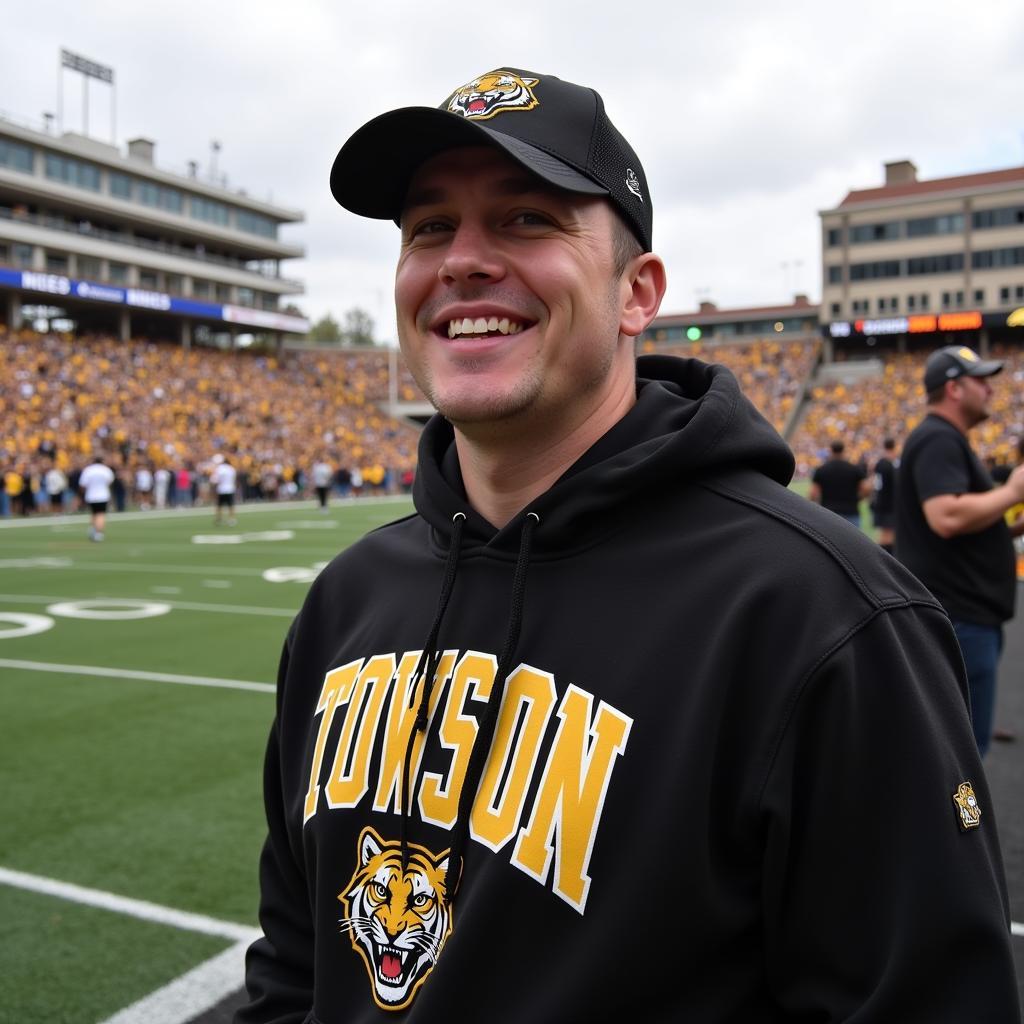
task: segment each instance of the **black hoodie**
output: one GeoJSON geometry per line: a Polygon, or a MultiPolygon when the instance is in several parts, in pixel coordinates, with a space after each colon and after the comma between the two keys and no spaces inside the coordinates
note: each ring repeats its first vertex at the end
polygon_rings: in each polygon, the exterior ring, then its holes
{"type": "Polygon", "coordinates": [[[635,407],[545,493],[498,531],[466,505],[449,424],[435,416],[422,436],[414,515],[376,531],[337,557],[315,582],[285,644],[265,778],[269,834],[261,862],[263,937],[250,950],[246,977],[251,1000],[238,1022],[657,1022],[712,1024],[794,1021],[955,1024],[1018,1020],[1005,888],[989,794],[970,730],[960,656],[943,610],[913,576],[843,520],[788,491],[792,454],[721,367],[660,357],[643,357],[635,407]],[[403,815],[402,780],[408,774],[411,797],[403,815]]]}

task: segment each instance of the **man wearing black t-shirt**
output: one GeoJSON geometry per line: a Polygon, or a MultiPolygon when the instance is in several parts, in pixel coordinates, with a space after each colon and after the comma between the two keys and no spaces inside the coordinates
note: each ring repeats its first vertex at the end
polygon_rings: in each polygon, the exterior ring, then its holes
{"type": "Polygon", "coordinates": [[[878,532],[878,543],[890,554],[894,553],[896,472],[899,465],[899,459],[896,453],[896,441],[888,436],[883,443],[884,454],[875,463],[873,470],[873,493],[871,507],[874,524],[878,532]]]}
{"type": "Polygon", "coordinates": [[[971,348],[951,345],[932,354],[927,360],[924,377],[929,413],[910,435],[903,449],[897,498],[896,554],[940,600],[952,620],[964,658],[969,682],[973,728],[980,753],[984,756],[991,741],[998,661],[1002,647],[1002,624],[1015,614],[1016,570],[1012,536],[1024,532],[1024,523],[1008,528],[1004,512],[1024,500],[1024,465],[1013,470],[1005,484],[998,487],[971,448],[966,433],[987,418],[993,389],[989,378],[1003,370],[1003,362],[982,360],[971,348]]]}
{"type": "Polygon", "coordinates": [[[814,471],[809,495],[811,499],[846,519],[854,526],[860,526],[859,502],[868,492],[870,486],[863,468],[850,462],[843,457],[845,446],[840,440],[831,443],[831,457],[814,471]]]}

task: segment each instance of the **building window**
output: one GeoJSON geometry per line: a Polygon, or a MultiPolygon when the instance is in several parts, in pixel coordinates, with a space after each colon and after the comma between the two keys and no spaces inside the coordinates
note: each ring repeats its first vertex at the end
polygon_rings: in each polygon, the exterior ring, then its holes
{"type": "Polygon", "coordinates": [[[942,273],[946,273],[962,271],[964,267],[964,253],[953,253],[951,254],[911,258],[906,261],[907,267],[906,272],[908,276],[913,276],[942,273]]]}
{"type": "Polygon", "coordinates": [[[916,308],[916,296],[912,294],[907,297],[907,307],[908,311],[914,311],[916,308]]]}
{"type": "Polygon", "coordinates": [[[901,261],[895,260],[887,260],[849,265],[850,281],[858,281],[897,277],[901,276],[901,261]]]}
{"type": "Polygon", "coordinates": [[[137,195],[139,202],[152,207],[165,210],[174,213],[181,213],[183,206],[183,196],[178,190],[158,185],[152,182],[144,181],[137,181],[137,195]]]}
{"type": "Polygon", "coordinates": [[[977,305],[983,305],[985,301],[985,293],[984,289],[975,289],[973,293],[973,302],[977,305]]]}
{"type": "Polygon", "coordinates": [[[222,203],[193,195],[190,199],[191,217],[222,226],[227,226],[229,221],[229,214],[228,207],[222,203]]]}
{"type": "Polygon", "coordinates": [[[118,198],[129,200],[132,198],[132,180],[130,176],[116,172],[109,172],[109,190],[111,195],[118,198]]]}
{"type": "Polygon", "coordinates": [[[159,286],[158,274],[154,271],[150,270],[140,269],[138,273],[139,288],[151,290],[157,290],[159,286]]]}
{"type": "Polygon", "coordinates": [[[76,270],[78,277],[94,280],[98,280],[102,279],[102,267],[100,259],[90,256],[80,255],[76,257],[76,270]]]}
{"type": "Polygon", "coordinates": [[[1024,206],[1016,206],[997,209],[975,211],[972,218],[973,227],[979,229],[1017,226],[1024,225],[1024,206]]]}
{"type": "Polygon", "coordinates": [[[831,315],[834,317],[839,317],[841,314],[841,303],[831,303],[831,315]]]}
{"type": "Polygon", "coordinates": [[[999,249],[975,251],[972,255],[972,268],[977,269],[989,269],[995,267],[1015,266],[1024,265],[1024,246],[1019,246],[999,249]]]}
{"type": "Polygon", "coordinates": [[[239,209],[236,213],[236,225],[239,230],[273,239],[277,237],[276,223],[266,216],[239,209]]]}
{"type": "Polygon", "coordinates": [[[828,280],[829,284],[841,284],[843,280],[843,270],[842,266],[828,266],[828,280]]]}
{"type": "Polygon", "coordinates": [[[226,303],[231,303],[231,289],[229,285],[221,283],[215,283],[214,294],[217,302],[226,303]]]}
{"type": "Polygon", "coordinates": [[[237,301],[240,306],[252,307],[256,304],[254,300],[255,294],[253,289],[246,287],[239,287],[237,301]]]}
{"type": "Polygon", "coordinates": [[[907,237],[921,237],[944,234],[962,233],[964,229],[964,218],[962,213],[911,219],[906,222],[907,237]]]}
{"type": "Polygon", "coordinates": [[[167,273],[165,276],[165,289],[168,294],[179,296],[183,294],[183,276],[179,274],[167,273]]]}
{"type": "Polygon", "coordinates": [[[211,292],[211,286],[209,281],[198,279],[193,279],[192,284],[192,293],[193,297],[198,298],[205,299],[209,297],[211,292]]]}
{"type": "Polygon", "coordinates": [[[13,247],[13,258],[14,266],[20,269],[32,269],[34,261],[34,247],[30,245],[19,243],[15,243],[13,247]]]}
{"type": "Polygon", "coordinates": [[[54,253],[48,251],[45,255],[45,268],[48,273],[64,275],[68,275],[69,260],[67,255],[62,253],[54,253]]]}
{"type": "Polygon", "coordinates": [[[111,261],[108,265],[108,278],[111,283],[122,285],[128,285],[128,266],[124,264],[111,261]]]}
{"type": "Polygon", "coordinates": [[[1006,303],[1010,301],[1010,288],[1007,286],[1002,286],[999,291],[999,301],[1002,303],[1006,303]]]}
{"type": "Polygon", "coordinates": [[[930,297],[928,293],[923,293],[919,296],[920,300],[920,308],[923,310],[928,310],[930,305],[930,297]]]}
{"type": "Polygon", "coordinates": [[[842,228],[828,228],[826,235],[826,243],[828,247],[834,247],[842,245],[842,228]]]}
{"type": "Polygon", "coordinates": [[[4,140],[0,140],[0,166],[13,170],[28,173],[33,173],[33,150],[27,146],[17,143],[4,140]]]}
{"type": "Polygon", "coordinates": [[[48,178],[77,187],[90,189],[98,192],[100,188],[100,173],[98,168],[94,165],[77,160],[63,157],[53,153],[47,153],[45,161],[45,173],[48,178]]]}
{"type": "Polygon", "coordinates": [[[863,300],[853,300],[852,305],[852,310],[854,314],[860,313],[865,314],[869,312],[869,301],[865,299],[863,300]]]}
{"type": "Polygon", "coordinates": [[[851,244],[893,240],[901,237],[901,223],[897,221],[891,221],[875,224],[853,225],[849,227],[849,235],[851,244]]]}
{"type": "Polygon", "coordinates": [[[1024,300],[1024,286],[1017,286],[1015,290],[1015,296],[1017,301],[1021,301],[1024,300]]]}

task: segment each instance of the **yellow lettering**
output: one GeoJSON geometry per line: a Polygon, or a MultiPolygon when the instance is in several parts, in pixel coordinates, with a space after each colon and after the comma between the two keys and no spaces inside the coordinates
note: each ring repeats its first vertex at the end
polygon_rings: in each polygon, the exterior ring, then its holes
{"type": "Polygon", "coordinates": [[[331,772],[326,787],[327,804],[333,808],[354,807],[369,789],[369,757],[378,727],[383,701],[395,671],[395,655],[376,655],[368,661],[360,673],[353,692],[348,701],[349,709],[343,724],[331,772]]]}
{"type": "Polygon", "coordinates": [[[547,760],[529,824],[520,831],[511,862],[542,883],[546,882],[553,854],[555,864],[553,891],[580,912],[584,912],[591,881],[587,870],[615,760],[624,750],[633,721],[602,701],[591,721],[592,695],[570,685],[557,712],[561,721],[547,760]]]}
{"type": "MultiPolygon", "coordinates": [[[[400,793],[402,772],[410,734],[414,726],[419,700],[418,696],[410,708],[410,690],[413,684],[412,676],[420,657],[420,652],[407,652],[402,658],[397,671],[386,721],[379,776],[373,807],[378,811],[401,811],[400,793]]],[[[450,651],[443,653],[436,670],[428,708],[428,720],[432,720],[434,712],[455,663],[455,652],[450,651]]],[[[418,773],[426,732],[416,734],[410,766],[410,778],[414,781],[418,773]]]]}
{"type": "Polygon", "coordinates": [[[438,773],[424,772],[418,800],[421,817],[424,821],[450,829],[456,821],[460,793],[468,761],[478,729],[478,723],[474,717],[462,714],[470,687],[474,698],[485,700],[490,695],[497,669],[496,658],[492,655],[468,651],[455,668],[439,732],[439,738],[443,747],[454,752],[446,777],[438,773]]]}
{"type": "Polygon", "coordinates": [[[527,666],[520,666],[509,678],[487,763],[471,815],[471,836],[495,851],[500,850],[513,836],[520,822],[527,789],[536,766],[540,742],[557,696],[553,676],[527,666]],[[514,731],[521,718],[522,723],[517,736],[514,731]]]}
{"type": "Polygon", "coordinates": [[[310,770],[309,783],[304,806],[304,824],[315,814],[320,790],[319,779],[327,737],[337,707],[350,699],[355,680],[362,662],[356,661],[335,669],[326,674],[315,713],[322,715],[319,727],[310,770]]]}

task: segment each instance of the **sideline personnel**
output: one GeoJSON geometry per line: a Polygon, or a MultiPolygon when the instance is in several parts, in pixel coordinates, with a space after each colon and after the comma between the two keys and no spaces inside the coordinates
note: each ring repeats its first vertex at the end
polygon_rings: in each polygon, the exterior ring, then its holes
{"type": "Polygon", "coordinates": [[[572,1021],[923,1021],[1016,1020],[1017,1000],[1000,855],[986,784],[970,729],[954,636],[943,610],[911,575],[866,537],[788,490],[793,455],[723,367],[668,357],[634,358],[635,340],[655,317],[666,285],[663,263],[652,252],[652,193],[641,163],[591,90],[548,76],[505,67],[473,79],[435,107],[394,110],[362,126],[338,153],[330,184],[348,210],[401,225],[395,292],[400,343],[414,378],[438,410],[421,435],[413,515],[373,532],[338,556],[315,581],[285,643],[264,779],[269,831],[261,862],[263,937],[248,952],[246,1023],[386,1021],[545,1024],[572,1021]]]}
{"type": "Polygon", "coordinates": [[[929,412],[908,438],[903,451],[897,495],[896,555],[940,600],[952,620],[966,666],[969,683],[973,726],[979,753],[986,755],[992,737],[998,663],[1003,644],[1003,623],[1014,616],[1016,592],[1016,561],[1012,537],[1024,533],[1024,521],[1009,528],[1003,518],[1008,509],[1024,500],[1024,466],[1015,467],[1004,484],[997,487],[969,444],[968,431],[988,418],[993,389],[989,379],[1003,370],[1003,362],[983,360],[967,346],[949,346],[930,354],[923,374],[929,412]]]}

